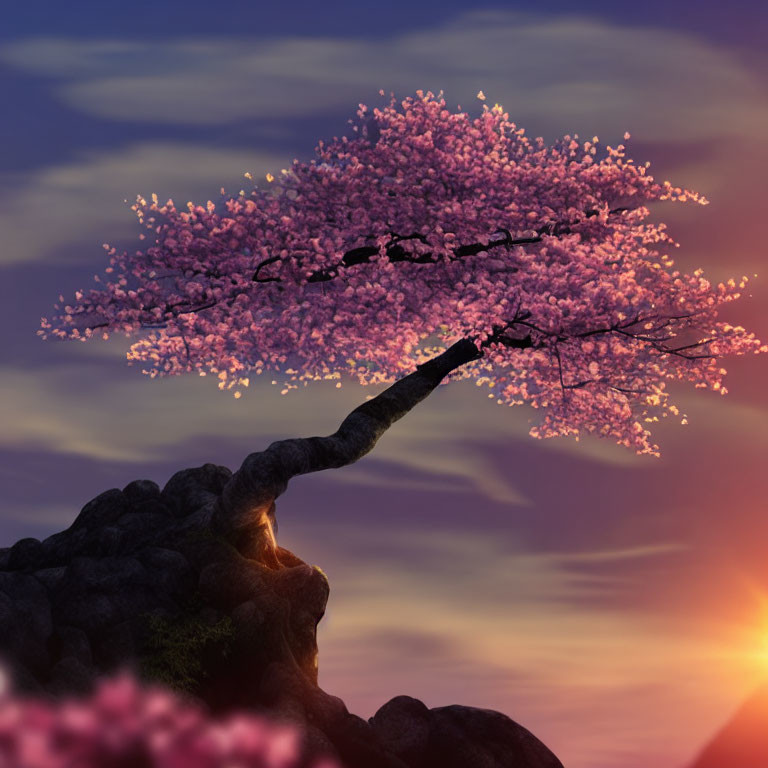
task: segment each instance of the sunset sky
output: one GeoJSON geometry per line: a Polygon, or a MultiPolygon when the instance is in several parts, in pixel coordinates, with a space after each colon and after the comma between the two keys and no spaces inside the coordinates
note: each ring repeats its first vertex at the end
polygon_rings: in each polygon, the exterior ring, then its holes
{"type": "MultiPolygon", "coordinates": [[[[129,206],[138,194],[201,202],[241,189],[245,171],[258,179],[311,155],[317,140],[344,133],[358,103],[380,104],[379,89],[404,97],[420,89],[443,90],[448,103],[477,113],[479,89],[532,136],[593,135],[614,146],[629,131],[628,153],[659,178],[704,193],[712,204],[654,206],[681,247],[672,256],[689,271],[701,265],[712,281],[749,275],[751,287],[726,316],[768,340],[768,5],[762,0],[626,4],[603,0],[485,3],[470,13],[460,0],[417,0],[259,3],[233,0],[218,8],[202,0],[29,2],[5,8],[0,32],[0,547],[26,536],[44,537],[69,525],[85,502],[104,490],[146,477],[162,484],[177,470],[211,461],[235,469],[246,455],[278,438],[330,433],[372,391],[347,381],[340,390],[325,382],[282,397],[269,380],[253,382],[240,401],[218,391],[210,378],[185,377],[152,381],[124,363],[126,339],[87,344],[42,342],[35,333],[59,295],[87,286],[104,265],[103,243],[136,249],[139,228],[129,206]]],[[[531,439],[529,410],[500,408],[467,381],[441,388],[387,433],[371,455],[352,467],[296,479],[278,502],[279,542],[326,572],[332,585],[328,612],[320,627],[320,685],[365,718],[395,694],[413,695],[432,707],[457,703],[501,710],[539,735],[568,768],[682,768],[768,673],[768,355],[727,360],[729,396],[672,387],[689,424],[663,423],[655,432],[662,458],[639,457],[609,442],[531,439]]]]}

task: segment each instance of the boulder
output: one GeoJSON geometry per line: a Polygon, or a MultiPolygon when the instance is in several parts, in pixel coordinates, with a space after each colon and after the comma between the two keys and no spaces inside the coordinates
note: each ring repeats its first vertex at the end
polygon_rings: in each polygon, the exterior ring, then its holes
{"type": "Polygon", "coordinates": [[[561,761],[527,730],[500,712],[457,705],[429,709],[419,700],[406,696],[397,696],[381,707],[369,721],[384,746],[411,768],[530,768],[562,768],[561,761]]]}

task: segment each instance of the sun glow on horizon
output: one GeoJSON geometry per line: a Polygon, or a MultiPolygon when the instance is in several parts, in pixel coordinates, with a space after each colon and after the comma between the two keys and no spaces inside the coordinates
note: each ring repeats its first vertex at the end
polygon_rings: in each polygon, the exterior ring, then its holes
{"type": "Polygon", "coordinates": [[[758,637],[757,649],[755,653],[756,660],[757,660],[764,675],[768,678],[768,616],[763,618],[763,620],[758,637]]]}
{"type": "Polygon", "coordinates": [[[761,588],[754,586],[752,589],[758,605],[755,620],[743,628],[742,639],[740,644],[744,650],[745,655],[753,667],[758,682],[768,682],[768,594],[761,588]]]}

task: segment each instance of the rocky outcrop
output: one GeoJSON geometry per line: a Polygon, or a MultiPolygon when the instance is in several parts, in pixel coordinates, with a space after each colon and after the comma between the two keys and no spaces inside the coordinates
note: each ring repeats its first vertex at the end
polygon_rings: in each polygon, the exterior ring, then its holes
{"type": "Polygon", "coordinates": [[[306,755],[334,755],[350,768],[558,768],[560,761],[527,731],[500,713],[456,706],[428,710],[421,702],[402,695],[384,705],[369,722],[349,713],[342,701],[318,688],[316,628],[324,612],[330,588],[323,573],[275,544],[273,501],[253,510],[252,524],[238,524],[236,541],[220,524],[222,492],[233,477],[227,468],[209,464],[175,474],[162,490],[152,481],[134,481],[123,489],[107,491],[86,504],[70,528],[41,541],[27,538],[0,552],[0,651],[19,688],[45,696],[88,690],[95,677],[129,666],[143,678],[158,680],[204,701],[212,710],[247,709],[265,712],[303,726],[306,755]]]}
{"type": "Polygon", "coordinates": [[[535,766],[561,767],[561,763],[540,741],[524,728],[499,712],[456,705],[429,709],[419,700],[406,696],[398,696],[379,709],[370,722],[377,734],[388,749],[411,768],[491,768],[535,766]]]}

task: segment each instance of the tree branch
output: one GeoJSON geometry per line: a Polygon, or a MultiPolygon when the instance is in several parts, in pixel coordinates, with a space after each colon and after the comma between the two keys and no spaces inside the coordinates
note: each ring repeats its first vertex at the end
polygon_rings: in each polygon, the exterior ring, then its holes
{"type": "MultiPolygon", "coordinates": [[[[504,238],[490,240],[487,244],[477,243],[466,244],[453,249],[453,260],[501,247],[508,247],[542,242],[544,236],[558,236],[570,233],[572,226],[578,224],[578,221],[549,223],[536,230],[536,236],[513,238],[509,230],[500,227],[497,231],[505,234],[504,238]]],[[[338,276],[340,268],[366,263],[379,252],[378,246],[362,246],[347,251],[336,265],[317,270],[309,276],[308,282],[323,282],[331,280],[338,276]]],[[[393,263],[407,261],[413,263],[437,263],[431,252],[414,256],[409,255],[400,244],[404,240],[417,239],[423,243],[427,242],[426,236],[420,233],[401,236],[390,232],[392,238],[386,247],[386,256],[393,263]]],[[[608,215],[621,214],[632,209],[624,207],[618,207],[608,211],[608,215]]],[[[590,209],[585,212],[585,218],[592,218],[600,213],[594,209],[590,209]]]]}
{"type": "MultiPolygon", "coordinates": [[[[531,244],[542,242],[545,236],[555,237],[572,232],[570,227],[580,222],[551,222],[539,228],[534,236],[513,238],[509,230],[499,227],[496,231],[504,233],[504,238],[490,240],[487,244],[473,243],[457,246],[453,251],[453,260],[501,247],[531,244]]],[[[337,265],[315,270],[307,279],[307,283],[326,282],[338,277],[340,268],[367,263],[379,252],[378,246],[361,246],[346,251],[337,265]]],[[[386,249],[386,257],[393,263],[404,262],[422,264],[438,263],[432,252],[414,255],[407,252],[400,243],[407,240],[418,240],[423,243],[427,243],[427,237],[419,232],[406,235],[389,232],[391,238],[386,249]]],[[[231,302],[247,289],[242,289],[227,297],[196,306],[187,299],[162,308],[164,314],[174,317],[180,314],[192,314],[212,308],[226,302],[231,302]]],[[[251,279],[252,283],[281,282],[281,278],[274,276],[262,277],[260,273],[265,267],[282,261],[278,255],[262,260],[256,267],[251,279]]],[[[217,270],[190,272],[192,276],[201,275],[212,278],[222,278],[217,270]]],[[[141,324],[141,328],[164,328],[165,324],[154,319],[141,324]]],[[[608,215],[621,214],[632,209],[620,207],[608,210],[608,215]]],[[[585,218],[590,218],[600,214],[595,208],[584,211],[585,218]]],[[[92,328],[105,327],[109,323],[101,323],[87,327],[92,328]]]]}
{"type": "MultiPolygon", "coordinates": [[[[340,267],[347,267],[370,262],[370,259],[379,253],[378,246],[362,246],[346,252],[338,264],[317,270],[308,277],[308,282],[325,282],[338,277],[340,267]]],[[[519,245],[542,242],[542,235],[513,239],[509,236],[495,240],[490,240],[487,245],[480,243],[475,243],[459,246],[453,250],[453,260],[503,246],[519,245]]],[[[408,238],[399,238],[386,248],[386,257],[393,263],[401,262],[420,263],[437,263],[434,255],[430,252],[415,256],[409,255],[399,243],[403,239],[412,239],[412,236],[408,238]]]]}

